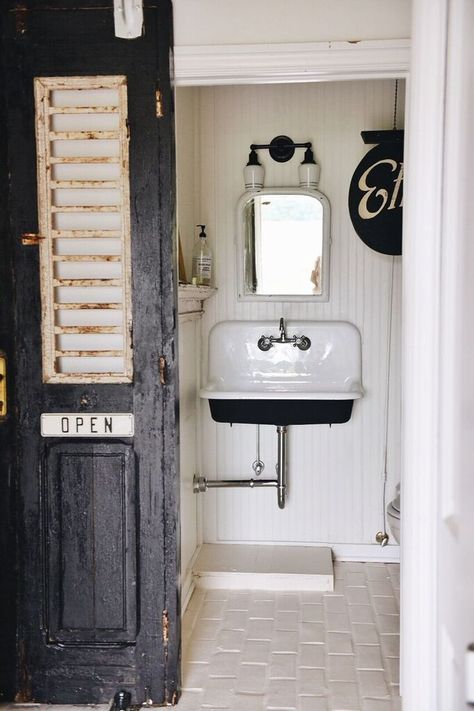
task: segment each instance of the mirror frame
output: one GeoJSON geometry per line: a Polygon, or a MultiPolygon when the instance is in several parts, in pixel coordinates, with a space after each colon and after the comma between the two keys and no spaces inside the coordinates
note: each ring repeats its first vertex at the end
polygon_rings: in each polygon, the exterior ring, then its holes
{"type": "Polygon", "coordinates": [[[294,187],[267,187],[259,190],[248,190],[239,199],[236,210],[236,244],[237,256],[236,260],[237,270],[238,301],[300,302],[327,302],[329,298],[329,289],[330,249],[331,240],[330,231],[330,204],[328,199],[321,191],[294,187]],[[281,294],[254,294],[246,293],[245,274],[245,228],[243,216],[246,203],[254,197],[261,195],[305,195],[318,199],[322,205],[323,214],[322,256],[321,265],[321,294],[317,295],[307,294],[303,295],[281,294]]]}

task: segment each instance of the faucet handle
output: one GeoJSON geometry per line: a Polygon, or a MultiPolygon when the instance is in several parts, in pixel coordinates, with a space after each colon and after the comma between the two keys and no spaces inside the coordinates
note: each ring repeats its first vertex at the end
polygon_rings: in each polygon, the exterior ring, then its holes
{"type": "Polygon", "coordinates": [[[270,337],[262,335],[258,341],[257,346],[258,344],[258,348],[262,351],[267,351],[271,348],[273,344],[270,337]]]}
{"type": "Polygon", "coordinates": [[[293,346],[298,348],[303,351],[308,350],[311,346],[311,340],[307,337],[303,335],[301,336],[294,336],[294,341],[293,346]]]}

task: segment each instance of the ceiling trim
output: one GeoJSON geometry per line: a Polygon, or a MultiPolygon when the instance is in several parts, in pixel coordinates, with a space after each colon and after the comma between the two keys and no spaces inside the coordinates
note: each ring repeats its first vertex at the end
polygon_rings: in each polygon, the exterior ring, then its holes
{"type": "Polygon", "coordinates": [[[410,40],[403,39],[386,40],[322,42],[315,43],[232,45],[188,45],[176,46],[174,50],[175,82],[176,86],[197,86],[305,82],[404,77],[408,75],[410,56],[410,40]]]}

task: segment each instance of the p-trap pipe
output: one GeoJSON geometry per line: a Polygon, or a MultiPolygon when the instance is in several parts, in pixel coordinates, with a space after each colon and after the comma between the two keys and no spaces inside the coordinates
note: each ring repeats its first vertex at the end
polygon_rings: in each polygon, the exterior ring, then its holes
{"type": "Polygon", "coordinates": [[[285,509],[287,482],[287,449],[286,445],[287,441],[287,426],[277,426],[278,450],[276,469],[277,473],[277,479],[222,479],[212,480],[205,477],[199,477],[195,475],[193,481],[193,489],[194,493],[202,493],[206,491],[210,488],[249,488],[276,487],[278,504],[280,509],[285,509]]]}

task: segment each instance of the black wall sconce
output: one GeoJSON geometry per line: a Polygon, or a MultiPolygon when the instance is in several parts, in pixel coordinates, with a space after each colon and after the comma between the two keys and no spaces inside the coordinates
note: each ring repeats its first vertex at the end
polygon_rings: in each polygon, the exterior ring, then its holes
{"type": "Polygon", "coordinates": [[[279,163],[288,162],[294,156],[296,148],[304,148],[305,151],[303,160],[299,167],[299,181],[300,187],[308,189],[316,189],[319,181],[320,173],[320,166],[315,162],[311,142],[294,142],[290,137],[283,135],[274,137],[268,144],[251,144],[249,158],[248,162],[244,169],[244,180],[246,189],[262,189],[264,182],[264,169],[258,159],[257,150],[268,150],[272,159],[279,163]]]}

